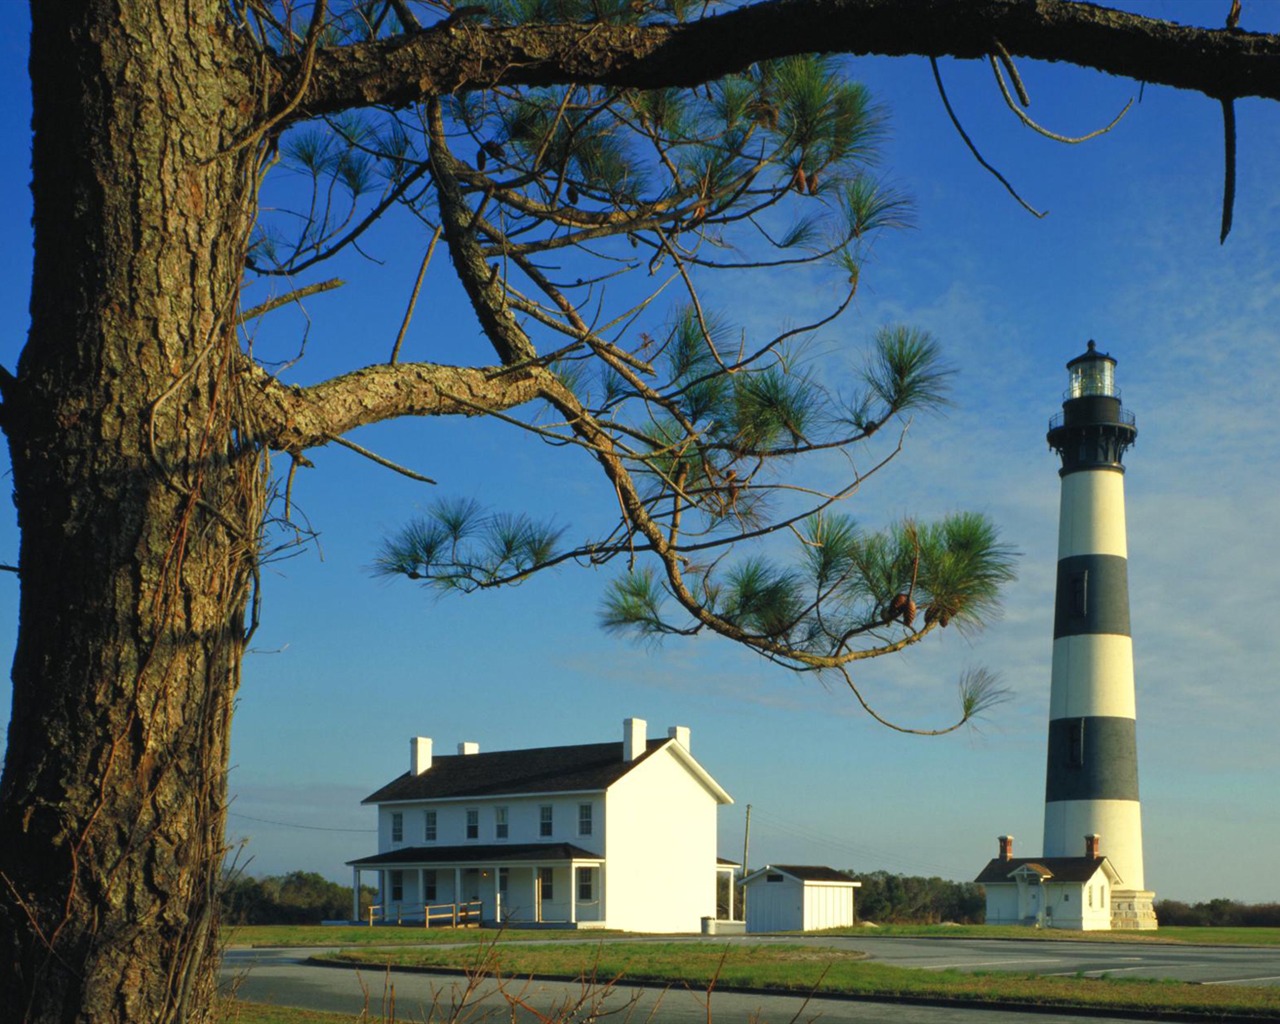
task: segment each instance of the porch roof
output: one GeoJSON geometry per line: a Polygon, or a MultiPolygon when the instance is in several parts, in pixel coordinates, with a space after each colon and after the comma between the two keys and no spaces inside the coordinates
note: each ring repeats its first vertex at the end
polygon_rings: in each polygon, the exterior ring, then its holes
{"type": "Polygon", "coordinates": [[[463,846],[417,846],[398,849],[346,862],[349,867],[376,867],[410,865],[534,863],[543,864],[587,861],[595,863],[604,863],[605,857],[569,843],[535,844],[470,844],[463,846]]]}

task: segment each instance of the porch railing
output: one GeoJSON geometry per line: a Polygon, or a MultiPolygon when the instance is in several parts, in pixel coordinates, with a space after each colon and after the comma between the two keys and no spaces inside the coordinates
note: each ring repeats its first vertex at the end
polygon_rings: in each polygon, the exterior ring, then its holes
{"type": "MultiPolygon", "coordinates": [[[[428,905],[424,905],[424,927],[429,928],[434,924],[438,927],[442,926],[459,927],[477,926],[481,925],[483,904],[478,900],[464,902],[428,905]]],[[[368,907],[368,926],[373,927],[379,912],[384,909],[383,905],[374,905],[368,907]]],[[[404,906],[398,903],[394,905],[397,924],[403,924],[404,906]]]]}
{"type": "Polygon", "coordinates": [[[480,925],[483,905],[480,900],[459,903],[424,905],[424,928],[430,928],[434,922],[438,926],[463,927],[480,925]]]}

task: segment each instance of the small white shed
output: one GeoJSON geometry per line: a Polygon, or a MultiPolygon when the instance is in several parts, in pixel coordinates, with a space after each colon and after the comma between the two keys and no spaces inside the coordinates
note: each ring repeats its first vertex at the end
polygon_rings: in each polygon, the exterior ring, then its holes
{"type": "Polygon", "coordinates": [[[768,865],[745,876],[738,884],[744,887],[746,898],[746,929],[749,934],[782,931],[809,931],[850,926],[855,923],[854,892],[861,884],[847,875],[825,866],[768,865]]]}

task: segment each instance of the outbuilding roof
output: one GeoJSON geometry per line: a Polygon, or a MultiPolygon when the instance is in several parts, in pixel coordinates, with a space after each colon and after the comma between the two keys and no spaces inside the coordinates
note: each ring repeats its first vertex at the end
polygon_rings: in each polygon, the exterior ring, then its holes
{"type": "Polygon", "coordinates": [[[745,884],[764,874],[772,872],[782,872],[801,882],[830,883],[846,884],[858,888],[862,884],[844,873],[825,866],[769,864],[762,868],[752,872],[743,878],[739,884],[745,884]]]}
{"type": "Polygon", "coordinates": [[[979,884],[1010,883],[1014,881],[1013,875],[1020,869],[1036,874],[1043,880],[1058,882],[1088,882],[1104,864],[1107,872],[1115,881],[1120,878],[1104,855],[1095,858],[1085,857],[993,858],[974,881],[979,884]]]}

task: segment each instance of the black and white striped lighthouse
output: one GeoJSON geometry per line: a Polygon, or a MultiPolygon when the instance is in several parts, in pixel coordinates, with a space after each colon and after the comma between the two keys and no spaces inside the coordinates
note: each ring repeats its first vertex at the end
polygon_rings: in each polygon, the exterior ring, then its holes
{"type": "Polygon", "coordinates": [[[1115,360],[1088,341],[1087,352],[1068,362],[1069,384],[1061,413],[1051,420],[1046,440],[1061,459],[1061,492],[1043,850],[1045,857],[1076,855],[1090,835],[1119,874],[1122,887],[1111,894],[1113,927],[1155,928],[1151,893],[1145,891],[1136,745],[1136,707],[1129,609],[1123,455],[1138,436],[1134,416],[1123,408],[1115,379],[1115,360]]]}

